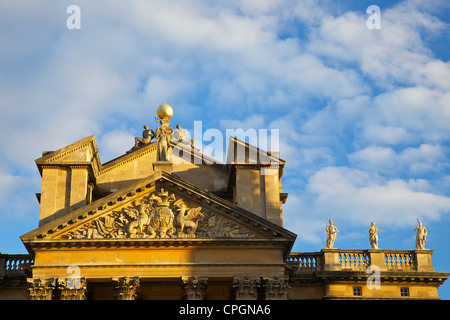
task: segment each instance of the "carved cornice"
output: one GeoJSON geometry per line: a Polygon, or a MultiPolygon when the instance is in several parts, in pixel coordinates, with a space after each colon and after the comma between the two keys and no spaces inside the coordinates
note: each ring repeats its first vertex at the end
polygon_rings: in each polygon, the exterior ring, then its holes
{"type": "Polygon", "coordinates": [[[269,239],[221,238],[196,238],[194,239],[102,239],[65,240],[37,240],[27,243],[27,247],[32,250],[37,249],[41,250],[44,249],[67,248],[79,249],[81,248],[85,249],[101,247],[112,248],[125,248],[140,247],[144,248],[159,247],[187,247],[210,246],[216,246],[245,245],[246,247],[253,246],[277,246],[284,247],[288,246],[292,243],[284,239],[269,239]]]}
{"type": "Polygon", "coordinates": [[[94,178],[98,173],[98,172],[101,167],[101,163],[98,154],[98,150],[96,145],[94,136],[92,135],[70,145],[56,151],[50,152],[47,153],[40,158],[35,161],[41,174],[42,174],[42,169],[46,167],[62,166],[66,166],[71,164],[76,165],[87,165],[91,168],[94,178]],[[85,160],[61,160],[73,153],[86,148],[90,149],[92,154],[91,159],[85,160]]]}
{"type": "Polygon", "coordinates": [[[142,147],[131,153],[123,155],[106,163],[104,163],[98,173],[98,176],[102,175],[117,168],[122,166],[150,153],[156,151],[157,147],[156,141],[142,147]]]}
{"type": "MultiPolygon", "coordinates": [[[[379,274],[381,283],[419,283],[426,284],[428,283],[441,285],[448,277],[450,273],[432,272],[399,272],[383,271],[379,274]]],[[[372,273],[363,272],[343,271],[329,271],[325,272],[318,272],[311,276],[319,282],[337,283],[360,282],[366,282],[372,273]]],[[[294,275],[294,280],[297,278],[294,275]]],[[[302,275],[303,279],[304,275],[302,275]]]]}

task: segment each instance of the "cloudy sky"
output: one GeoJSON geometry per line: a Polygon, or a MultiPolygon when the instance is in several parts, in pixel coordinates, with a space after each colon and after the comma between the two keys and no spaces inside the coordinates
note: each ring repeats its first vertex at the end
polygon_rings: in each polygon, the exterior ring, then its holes
{"type": "MultiPolygon", "coordinates": [[[[378,1],[285,1],[281,0],[175,1],[0,1],[0,253],[26,253],[19,236],[37,227],[39,208],[35,193],[40,192],[40,176],[34,162],[44,150],[56,150],[94,133],[103,164],[130,149],[145,123],[153,127],[156,106],[165,102],[174,106],[174,121],[193,131],[195,121],[202,121],[203,129],[214,128],[225,133],[226,129],[279,129],[279,152],[287,162],[283,179],[284,191],[290,193],[284,209],[284,227],[298,234],[294,251],[318,251],[325,246],[325,227],[327,219],[332,218],[340,231],[334,247],[346,249],[368,249],[368,231],[372,220],[381,229],[379,247],[389,249],[414,249],[417,218],[421,219],[429,232],[427,248],[434,249],[433,261],[436,271],[450,272],[450,163],[450,4],[444,0],[378,1]],[[368,29],[366,8],[376,4],[381,10],[381,29],[368,29]],[[69,29],[67,8],[74,3],[80,8],[81,29],[69,29]]],[[[450,300],[450,283],[440,287],[440,296],[450,300]]]]}

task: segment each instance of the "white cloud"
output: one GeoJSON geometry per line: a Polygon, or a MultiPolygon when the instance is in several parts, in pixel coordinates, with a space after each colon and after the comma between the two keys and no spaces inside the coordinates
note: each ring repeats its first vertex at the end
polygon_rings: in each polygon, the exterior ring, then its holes
{"type": "MultiPolygon", "coordinates": [[[[383,9],[381,17],[382,25],[380,30],[369,30],[365,24],[367,16],[361,12],[349,12],[337,17],[328,17],[324,19],[319,29],[312,31],[311,41],[308,46],[311,52],[317,53],[335,61],[357,62],[363,73],[376,81],[378,86],[388,88],[392,87],[395,81],[401,81],[408,84],[421,82],[420,78],[425,76],[426,81],[441,84],[441,76],[433,77],[436,63],[442,65],[432,59],[430,50],[424,44],[421,35],[423,31],[434,33],[444,30],[445,24],[441,21],[417,7],[411,2],[404,1],[391,8],[383,9]]],[[[443,74],[448,74],[442,68],[439,72],[443,74]]]]}
{"type": "Polygon", "coordinates": [[[310,178],[308,187],[311,192],[312,198],[312,211],[335,213],[348,218],[355,223],[366,223],[372,220],[383,221],[384,224],[398,226],[405,224],[411,224],[416,218],[421,217],[436,220],[441,215],[450,211],[450,198],[423,191],[429,187],[423,180],[412,180],[406,181],[399,179],[388,179],[362,171],[348,168],[329,167],[321,170],[310,178]]]}
{"type": "Polygon", "coordinates": [[[391,148],[373,146],[362,149],[352,153],[349,156],[350,163],[355,166],[367,170],[373,170],[378,171],[388,169],[392,169],[396,166],[395,159],[395,151],[391,148]]]}
{"type": "Polygon", "coordinates": [[[369,170],[386,174],[406,174],[421,175],[429,173],[442,172],[440,171],[449,166],[446,163],[445,148],[439,145],[423,144],[416,148],[408,147],[398,153],[390,147],[371,146],[354,152],[348,155],[351,166],[365,170],[369,170]]]}
{"type": "Polygon", "coordinates": [[[372,125],[364,126],[362,130],[362,134],[360,138],[375,144],[392,145],[396,145],[413,141],[412,134],[408,132],[405,128],[401,127],[391,126],[383,126],[378,124],[372,125]]]}
{"type": "Polygon", "coordinates": [[[135,136],[125,131],[119,130],[112,130],[102,135],[100,140],[97,142],[101,161],[104,163],[113,159],[123,154],[134,146],[135,141],[135,137],[136,136],[143,137],[137,129],[135,136]]]}

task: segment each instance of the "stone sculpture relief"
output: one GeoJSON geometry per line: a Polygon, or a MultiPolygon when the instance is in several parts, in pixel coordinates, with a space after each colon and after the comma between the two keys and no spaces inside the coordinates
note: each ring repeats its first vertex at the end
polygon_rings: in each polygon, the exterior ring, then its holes
{"type": "Polygon", "coordinates": [[[63,236],[64,238],[75,239],[118,238],[199,238],[251,238],[256,236],[238,224],[229,220],[225,219],[211,211],[203,212],[201,207],[189,208],[182,198],[177,200],[174,194],[170,194],[162,188],[157,192],[143,198],[139,201],[133,201],[130,206],[125,207],[120,210],[113,211],[101,217],[86,223],[79,228],[69,232],[63,236]]]}
{"type": "Polygon", "coordinates": [[[177,209],[176,222],[180,229],[179,234],[183,235],[185,232],[190,235],[195,234],[198,226],[198,220],[197,218],[203,214],[201,211],[202,207],[192,208],[190,209],[187,207],[182,199],[175,201],[174,205],[177,209]]]}

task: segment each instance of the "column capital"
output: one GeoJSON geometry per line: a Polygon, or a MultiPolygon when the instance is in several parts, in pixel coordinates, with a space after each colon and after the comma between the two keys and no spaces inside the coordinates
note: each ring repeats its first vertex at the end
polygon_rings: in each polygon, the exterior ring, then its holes
{"type": "Polygon", "coordinates": [[[260,277],[251,277],[247,275],[242,275],[244,276],[233,277],[232,286],[232,297],[236,300],[256,300],[258,297],[258,292],[261,286],[261,281],[260,277]]]}
{"type": "Polygon", "coordinates": [[[181,283],[182,287],[185,291],[186,292],[185,297],[187,300],[204,300],[205,296],[205,292],[207,288],[208,284],[208,278],[206,277],[188,276],[182,276],[181,279],[181,283]]]}
{"type": "Polygon", "coordinates": [[[58,280],[57,284],[59,291],[59,300],[86,300],[87,283],[84,277],[70,277],[63,280],[58,280]]]}
{"type": "Polygon", "coordinates": [[[51,278],[45,279],[41,278],[39,279],[27,279],[28,285],[28,296],[30,300],[52,300],[54,291],[56,287],[56,278],[51,278]]]}
{"type": "Polygon", "coordinates": [[[271,277],[262,277],[262,286],[264,290],[265,300],[287,300],[289,292],[290,286],[289,287],[288,277],[284,276],[278,277],[276,276],[271,277]]]}
{"type": "Polygon", "coordinates": [[[135,300],[139,290],[140,286],[140,282],[139,277],[121,277],[117,278],[113,278],[114,290],[114,300],[135,300]]]}

